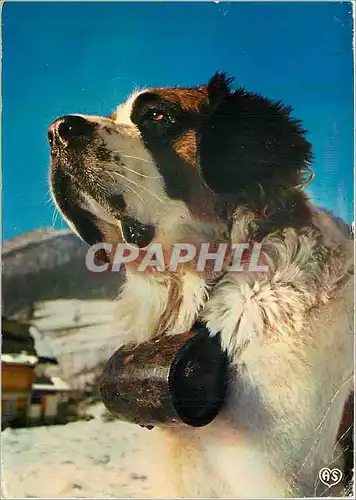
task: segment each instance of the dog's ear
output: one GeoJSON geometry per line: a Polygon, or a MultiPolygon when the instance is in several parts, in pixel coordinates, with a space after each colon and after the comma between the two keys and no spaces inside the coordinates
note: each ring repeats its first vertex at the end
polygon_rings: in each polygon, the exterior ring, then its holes
{"type": "Polygon", "coordinates": [[[210,80],[207,87],[208,95],[209,99],[210,109],[213,110],[217,105],[225,100],[229,95],[231,91],[230,87],[234,80],[233,76],[229,78],[225,72],[217,72],[210,80]]]}
{"type": "Polygon", "coordinates": [[[201,175],[211,189],[220,194],[241,194],[254,196],[258,190],[275,195],[279,188],[286,188],[296,186],[301,183],[312,159],[311,147],[305,136],[301,123],[290,116],[291,109],[278,102],[273,102],[257,94],[249,93],[242,89],[232,92],[229,87],[232,80],[227,78],[225,74],[216,74],[208,84],[208,93],[211,107],[210,112],[198,130],[198,152],[201,175]]]}

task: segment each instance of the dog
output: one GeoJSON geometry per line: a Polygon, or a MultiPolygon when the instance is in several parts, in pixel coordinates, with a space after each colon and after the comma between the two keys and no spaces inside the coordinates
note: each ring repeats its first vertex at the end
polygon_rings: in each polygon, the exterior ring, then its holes
{"type": "MultiPolygon", "coordinates": [[[[205,324],[212,336],[219,334],[223,351],[227,352],[230,370],[228,394],[222,410],[213,422],[202,428],[183,426],[150,430],[157,442],[156,452],[161,457],[160,482],[155,497],[274,498],[329,495],[336,492],[320,481],[319,472],[322,468],[343,467],[338,440],[338,431],[345,403],[353,389],[353,239],[346,224],[311,202],[303,189],[312,176],[313,153],[301,122],[292,117],[292,108],[241,88],[232,90],[233,79],[217,72],[206,85],[188,88],[154,88],[136,91],[108,117],[74,114],[59,118],[50,125],[48,133],[51,152],[50,185],[56,205],[73,230],[90,245],[102,242],[131,244],[140,248],[140,256],[153,242],[162,245],[165,261],[171,255],[174,244],[216,244],[259,243],[268,272],[215,272],[212,265],[197,273],[193,262],[181,264],[176,271],[150,269],[140,273],[134,261],[125,266],[125,281],[117,302],[123,342],[140,343],[158,335],[175,335],[190,330],[197,320],[205,324]]],[[[339,482],[339,495],[344,481],[339,482]]]]}

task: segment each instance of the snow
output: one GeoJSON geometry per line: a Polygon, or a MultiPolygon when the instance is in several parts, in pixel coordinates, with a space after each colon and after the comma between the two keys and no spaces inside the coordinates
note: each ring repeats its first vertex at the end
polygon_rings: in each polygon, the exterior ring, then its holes
{"type": "Polygon", "coordinates": [[[57,425],[17,429],[8,428],[2,432],[2,462],[3,466],[2,477],[3,489],[2,498],[46,497],[65,498],[139,498],[148,497],[151,489],[152,469],[155,465],[154,458],[150,454],[152,434],[154,431],[143,429],[136,425],[118,421],[104,422],[101,416],[104,409],[102,403],[90,408],[89,413],[96,417],[92,420],[76,422],[61,426],[57,425]]]}
{"type": "Polygon", "coordinates": [[[29,326],[29,331],[31,335],[34,340],[35,348],[36,352],[39,357],[51,359],[55,358],[55,357],[52,351],[45,338],[43,333],[38,330],[34,325],[29,326]]]}
{"type": "MultiPolygon", "coordinates": [[[[101,418],[104,408],[101,403],[86,410],[95,418],[89,421],[80,421],[69,424],[15,429],[7,428],[2,433],[1,445],[2,455],[2,498],[22,498],[27,497],[50,498],[148,498],[152,489],[154,473],[152,469],[157,465],[157,444],[155,438],[156,429],[150,431],[133,424],[118,421],[106,422],[101,418]]],[[[99,364],[105,362],[121,344],[120,327],[112,318],[118,304],[111,300],[85,300],[69,299],[36,303],[33,324],[42,333],[52,353],[59,360],[59,373],[49,373],[48,376],[60,377],[73,388],[83,387],[97,373],[99,364]]]]}
{"type": "Polygon", "coordinates": [[[57,377],[49,377],[52,383],[53,384],[44,384],[40,383],[36,384],[32,384],[32,388],[33,390],[37,390],[56,391],[54,392],[61,391],[70,391],[71,389],[61,378],[57,377]]]}
{"type": "Polygon", "coordinates": [[[40,302],[36,303],[34,318],[32,322],[43,334],[47,344],[58,360],[60,367],[60,376],[73,388],[83,388],[86,382],[90,381],[94,375],[99,364],[107,361],[120,345],[119,325],[112,319],[118,305],[112,300],[82,300],[72,299],[40,302]]]}

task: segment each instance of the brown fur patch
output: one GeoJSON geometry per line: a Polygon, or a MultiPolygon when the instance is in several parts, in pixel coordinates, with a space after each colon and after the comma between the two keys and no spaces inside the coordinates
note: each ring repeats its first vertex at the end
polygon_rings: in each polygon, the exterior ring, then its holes
{"type": "Polygon", "coordinates": [[[102,220],[100,220],[100,230],[104,237],[104,241],[112,244],[123,243],[125,242],[122,236],[120,228],[112,224],[110,224],[102,220]]]}
{"type": "Polygon", "coordinates": [[[167,307],[164,312],[160,319],[159,326],[159,332],[163,333],[173,327],[177,320],[179,313],[180,308],[183,300],[182,289],[182,283],[178,276],[176,276],[170,272],[168,280],[166,280],[167,286],[169,290],[169,299],[167,302],[167,307]]]}
{"type": "Polygon", "coordinates": [[[208,99],[207,88],[204,86],[197,88],[191,88],[187,89],[181,88],[153,88],[148,91],[154,93],[158,95],[167,101],[179,106],[183,111],[191,113],[197,113],[201,112],[203,106],[208,104],[208,99]]]}
{"type": "Polygon", "coordinates": [[[182,136],[175,142],[173,146],[176,152],[185,162],[189,164],[193,167],[195,167],[196,161],[197,144],[196,143],[196,132],[192,129],[190,129],[182,136]]]}

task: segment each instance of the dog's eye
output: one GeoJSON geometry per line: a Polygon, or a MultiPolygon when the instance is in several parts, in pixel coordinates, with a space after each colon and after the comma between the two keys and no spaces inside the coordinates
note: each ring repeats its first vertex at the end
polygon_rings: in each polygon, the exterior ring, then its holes
{"type": "Polygon", "coordinates": [[[150,110],[146,112],[142,119],[142,122],[162,122],[167,124],[172,122],[173,124],[174,120],[171,115],[161,110],[157,109],[150,109],[150,110]]]}
{"type": "Polygon", "coordinates": [[[149,119],[153,120],[154,121],[160,121],[164,119],[165,117],[165,116],[162,112],[155,110],[153,110],[150,115],[149,119]]]}

